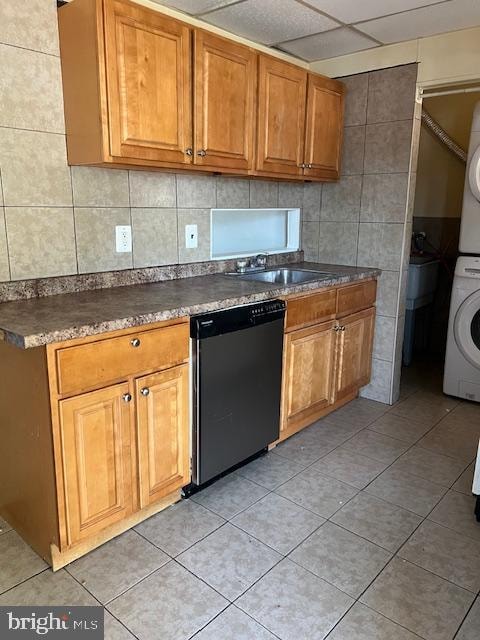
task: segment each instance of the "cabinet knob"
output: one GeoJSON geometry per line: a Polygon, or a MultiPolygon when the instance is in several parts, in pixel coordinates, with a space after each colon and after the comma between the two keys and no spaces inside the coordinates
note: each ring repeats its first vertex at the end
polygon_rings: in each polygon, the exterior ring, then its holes
{"type": "Polygon", "coordinates": [[[132,400],[132,395],[129,393],[125,393],[123,396],[123,400],[128,403],[129,402],[132,400]]]}
{"type": "Polygon", "coordinates": [[[200,149],[197,153],[197,155],[201,157],[205,157],[207,154],[206,150],[202,149],[200,149]]]}
{"type": "Polygon", "coordinates": [[[299,167],[304,169],[304,167],[305,169],[307,165],[305,163],[301,163],[299,166],[299,167]]]}
{"type": "Polygon", "coordinates": [[[145,396],[145,397],[149,395],[150,391],[148,387],[147,389],[146,387],[140,390],[141,395],[145,396]]]}
{"type": "Polygon", "coordinates": [[[311,164],[313,163],[308,163],[306,166],[306,168],[311,169],[313,165],[311,164]]]}
{"type": "Polygon", "coordinates": [[[340,326],[338,325],[337,325],[333,327],[333,329],[336,333],[337,332],[340,330],[340,326]]]}
{"type": "Polygon", "coordinates": [[[188,156],[192,156],[193,154],[193,149],[189,147],[185,150],[185,154],[188,156]]]}
{"type": "Polygon", "coordinates": [[[340,327],[340,329],[342,332],[345,331],[346,327],[344,325],[340,327]]]}
{"type": "Polygon", "coordinates": [[[135,338],[131,340],[131,346],[136,348],[140,346],[141,342],[140,339],[136,338],[135,338]]]}

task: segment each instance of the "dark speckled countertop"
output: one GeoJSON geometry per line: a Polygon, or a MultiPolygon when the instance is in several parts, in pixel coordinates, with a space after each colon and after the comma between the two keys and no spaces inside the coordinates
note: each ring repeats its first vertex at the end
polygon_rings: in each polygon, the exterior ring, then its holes
{"type": "Polygon", "coordinates": [[[219,274],[202,276],[145,284],[79,292],[5,303],[0,304],[0,336],[5,341],[21,348],[30,348],[52,343],[146,324],[260,301],[286,295],[355,281],[380,275],[380,270],[374,269],[304,262],[285,266],[331,272],[332,276],[299,285],[278,285],[245,280],[219,274]]]}

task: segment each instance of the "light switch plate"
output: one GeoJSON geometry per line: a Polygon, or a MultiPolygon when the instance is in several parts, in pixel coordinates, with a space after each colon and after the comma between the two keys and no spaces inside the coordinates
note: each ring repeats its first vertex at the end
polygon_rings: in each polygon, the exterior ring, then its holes
{"type": "Polygon", "coordinates": [[[194,224],[185,225],[185,245],[187,249],[193,249],[198,247],[198,225],[194,224]]]}
{"type": "Polygon", "coordinates": [[[130,225],[118,225],[115,227],[116,235],[116,253],[132,253],[132,234],[130,225]]]}

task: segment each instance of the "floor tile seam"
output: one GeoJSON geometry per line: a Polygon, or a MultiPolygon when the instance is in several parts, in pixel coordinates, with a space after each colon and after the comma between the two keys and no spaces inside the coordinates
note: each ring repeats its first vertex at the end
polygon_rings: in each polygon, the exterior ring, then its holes
{"type": "Polygon", "coordinates": [[[466,537],[471,540],[478,541],[477,539],[465,533],[461,534],[455,529],[453,529],[449,526],[443,523],[438,522],[434,520],[430,517],[432,513],[431,511],[425,519],[435,524],[442,526],[452,532],[463,536],[466,537]]]}
{"type": "MultiPolygon", "coordinates": [[[[395,410],[396,406],[394,404],[391,409],[386,412],[399,417],[409,420],[410,418],[416,422],[421,422],[421,420],[413,418],[410,417],[412,416],[407,416],[402,414],[396,413],[395,410]]],[[[446,414],[435,420],[433,424],[432,425],[430,430],[437,426],[444,420],[452,414],[453,410],[453,409],[446,412],[446,414]]]]}
{"type": "Polygon", "coordinates": [[[106,604],[102,603],[92,592],[73,575],[68,571],[68,564],[65,568],[69,576],[83,589],[92,596],[92,597],[98,604],[100,606],[105,610],[124,628],[135,638],[139,640],[138,636],[134,634],[132,630],[127,627],[122,621],[107,608],[106,604]]]}
{"type": "Polygon", "coordinates": [[[185,570],[197,579],[204,583],[207,586],[214,591],[230,604],[230,600],[227,598],[204,580],[195,574],[185,566],[178,562],[175,558],[171,558],[170,560],[135,584],[130,587],[126,590],[111,600],[107,603],[103,605],[106,610],[113,616],[115,617],[113,613],[110,608],[113,603],[120,598],[123,597],[133,589],[137,587],[147,579],[151,577],[156,573],[162,569],[173,563],[185,570]]]}
{"type": "Polygon", "coordinates": [[[371,611],[392,623],[398,626],[407,631],[411,634],[416,638],[420,640],[428,640],[416,632],[415,632],[410,629],[404,625],[394,620],[382,613],[373,608],[372,606],[363,602],[358,601],[358,603],[367,608],[371,611]]]}
{"type": "Polygon", "coordinates": [[[465,588],[442,576],[440,576],[431,570],[419,565],[412,561],[402,557],[398,555],[398,551],[394,556],[399,560],[407,563],[428,573],[457,588],[472,596],[474,601],[476,599],[478,592],[473,592],[470,590],[465,588]]]}
{"type": "Polygon", "coordinates": [[[465,622],[473,608],[475,604],[475,603],[479,601],[479,597],[477,596],[474,600],[470,606],[457,630],[454,635],[453,640],[456,640],[458,637],[458,633],[460,632],[461,628],[465,622]]]}
{"type": "Polygon", "coordinates": [[[398,437],[394,435],[387,434],[380,431],[376,431],[375,429],[371,428],[375,423],[371,423],[373,424],[369,426],[368,430],[379,434],[379,435],[383,435],[391,438],[403,444],[408,445],[417,444],[419,440],[421,440],[425,434],[424,434],[412,442],[412,440],[403,440],[398,437]]]}
{"type": "MultiPolygon", "coordinates": [[[[325,471],[321,471],[318,469],[313,469],[322,475],[338,482],[341,482],[347,485],[353,489],[355,489],[359,492],[363,491],[366,485],[361,487],[359,487],[346,480],[341,480],[335,476],[331,475],[325,471]]],[[[369,481],[369,483],[376,479],[380,475],[384,472],[382,470],[369,481]]],[[[320,460],[313,464],[316,464],[322,460],[320,460]]],[[[373,461],[371,458],[368,459],[373,461]]]]}
{"type": "Polygon", "coordinates": [[[471,462],[475,459],[475,455],[467,462],[464,459],[456,457],[443,453],[439,453],[439,452],[432,449],[428,449],[420,444],[418,446],[422,449],[429,452],[449,458],[451,460],[463,463],[466,463],[466,467],[465,468],[471,464],[471,462]]]}
{"type": "Polygon", "coordinates": [[[47,566],[27,578],[26,578],[17,582],[13,585],[9,587],[4,591],[0,591],[0,597],[2,597],[14,589],[24,584],[30,580],[45,572],[52,568],[48,566],[47,566]]]}
{"type": "MultiPolygon", "coordinates": [[[[370,539],[356,532],[351,530],[345,525],[337,522],[331,519],[326,520],[342,529],[348,533],[352,534],[374,545],[380,549],[385,551],[392,555],[396,554],[398,550],[393,551],[370,539]]],[[[403,542],[402,544],[399,546],[403,546],[403,542]]]]}
{"type": "MultiPolygon", "coordinates": [[[[249,477],[240,475],[242,474],[240,472],[242,468],[241,466],[237,471],[241,477],[250,481],[256,484],[266,490],[270,493],[274,492],[277,488],[296,477],[302,473],[307,469],[320,460],[320,457],[318,460],[304,468],[303,468],[292,476],[287,480],[275,486],[273,489],[265,486],[254,480],[249,477]]],[[[270,451],[279,457],[283,460],[287,460],[290,462],[297,464],[293,461],[277,453],[273,450],[270,451]]]]}
{"type": "Polygon", "coordinates": [[[254,618],[248,613],[239,608],[236,604],[230,603],[226,609],[224,609],[191,636],[190,636],[188,640],[194,640],[206,627],[212,623],[219,617],[227,610],[232,607],[236,609],[245,615],[272,635],[279,640],[283,640],[279,636],[274,633],[264,625],[258,621],[254,618]]]}
{"type": "MultiPolygon", "coordinates": [[[[342,619],[343,619],[356,603],[356,600],[351,598],[351,596],[347,596],[353,600],[339,620],[328,632],[327,636],[324,637],[323,640],[326,640],[327,637],[333,630],[342,619]]],[[[249,614],[242,608],[239,605],[235,604],[240,610],[248,615],[257,623],[262,624],[251,614],[249,614]]],[[[267,628],[268,631],[281,640],[282,638],[278,636],[269,629],[267,628]]],[[[242,595],[244,595],[248,592],[244,592],[246,593],[242,595]]],[[[254,586],[253,584],[251,588],[254,586]]],[[[302,568],[304,567],[299,567],[302,568]]]]}
{"type": "Polygon", "coordinates": [[[444,497],[448,491],[446,488],[445,491],[432,508],[427,514],[419,513],[403,505],[400,505],[395,502],[389,500],[385,498],[382,498],[373,493],[369,492],[368,487],[362,491],[364,491],[369,495],[376,498],[381,499],[393,506],[403,509],[416,516],[421,518],[426,519],[444,497]]]}
{"type": "MultiPolygon", "coordinates": [[[[327,521],[331,517],[334,515],[350,502],[361,490],[357,490],[354,496],[346,500],[344,504],[343,504],[337,509],[331,515],[327,517],[318,513],[307,507],[296,502],[292,499],[288,497],[278,493],[276,489],[273,493],[275,493],[281,497],[296,505],[301,507],[306,510],[318,516],[323,518],[327,521]]],[[[355,489],[356,488],[348,484],[349,488],[355,489]]],[[[328,476],[323,476],[326,477],[328,476]]],[[[332,478],[327,478],[330,479],[332,478]]]]}
{"type": "MultiPolygon", "coordinates": [[[[167,555],[170,559],[174,559],[183,553],[191,548],[196,544],[207,538],[208,536],[217,531],[228,522],[228,521],[223,518],[223,522],[194,542],[174,556],[169,553],[157,544],[148,539],[145,535],[137,531],[135,532],[155,547],[167,555]]],[[[213,514],[219,517],[218,514],[213,514]]],[[[214,513],[210,511],[210,513],[214,513]]]]}
{"type": "Polygon", "coordinates": [[[167,555],[168,559],[164,563],[158,566],[154,569],[150,571],[145,575],[134,583],[129,586],[123,591],[108,600],[104,603],[96,596],[79,580],[68,570],[68,565],[66,568],[69,575],[73,578],[84,588],[97,600],[105,607],[112,602],[118,598],[123,596],[126,592],[137,586],[146,579],[150,577],[160,569],[170,563],[174,559],[167,555]]]}
{"type": "Polygon", "coordinates": [[[480,587],[476,591],[457,583],[452,579],[447,578],[433,570],[426,567],[422,565],[415,561],[400,555],[400,552],[407,542],[407,540],[402,546],[395,554],[400,560],[409,562],[409,563],[418,567],[440,578],[445,581],[470,593],[476,597],[480,591],[480,587]]]}
{"type": "MultiPolygon", "coordinates": [[[[416,446],[417,446],[417,443],[413,443],[401,454],[393,461],[386,467],[382,473],[386,472],[386,471],[391,469],[391,468],[401,457],[405,455],[412,449],[416,446]]],[[[368,488],[377,478],[374,479],[366,485],[363,490],[366,491],[368,488]]],[[[421,516],[419,514],[415,514],[418,515],[421,517],[423,517],[425,518],[429,516],[421,516]]],[[[437,506],[438,502],[437,502],[435,506],[437,506]]],[[[421,477],[419,476],[413,476],[416,477],[421,477]]],[[[446,492],[445,492],[442,497],[444,496],[446,492]]],[[[410,472],[404,472],[408,474],[408,473],[410,472]]],[[[415,475],[413,474],[409,474],[410,475],[415,475]]],[[[372,495],[374,494],[370,494],[368,495],[372,495]]],[[[422,479],[426,480],[423,478],[422,478],[422,479]]],[[[408,509],[407,509],[407,510],[411,511],[408,509]]],[[[431,513],[431,512],[432,511],[428,512],[431,513]]],[[[394,505],[397,506],[399,505],[394,505]]],[[[420,448],[422,448],[421,446],[420,448]]],[[[379,475],[381,475],[380,473],[379,475]]],[[[402,506],[401,508],[403,508],[402,506]]],[[[433,508],[435,508],[434,506],[433,508]]],[[[432,428],[433,430],[433,427],[432,428]]],[[[447,490],[448,492],[448,489],[447,490]]],[[[368,491],[367,492],[368,494],[368,491]]]]}
{"type": "MultiPolygon", "coordinates": [[[[255,535],[244,529],[240,526],[232,521],[228,523],[230,524],[243,533],[247,535],[276,553],[282,556],[283,560],[290,552],[285,553],[274,548],[270,544],[259,538],[255,535]]],[[[322,519],[324,520],[321,524],[316,527],[315,531],[325,524],[326,519],[322,519]]],[[[305,538],[302,542],[306,539],[305,538]]]]}
{"type": "Polygon", "coordinates": [[[358,599],[324,578],[315,573],[310,569],[303,566],[288,556],[282,558],[280,562],[279,562],[253,584],[242,594],[233,602],[237,602],[238,600],[255,586],[261,579],[265,577],[281,562],[287,560],[293,564],[298,568],[305,571],[315,578],[324,582],[349,598],[353,600],[352,607],[355,602],[358,599]]]}
{"type": "MultiPolygon", "coordinates": [[[[254,536],[246,532],[239,527],[228,521],[223,524],[219,529],[228,524],[235,527],[238,530],[247,535],[276,553],[280,556],[264,575],[263,573],[251,586],[255,584],[278,564],[287,557],[280,552],[279,552],[254,536]]],[[[252,587],[249,587],[241,594],[232,600],[216,589],[205,580],[199,576],[191,569],[186,566],[179,560],[177,555],[177,558],[172,558],[172,560],[185,569],[194,576],[206,584],[224,598],[232,604],[252,587]]],[[[196,545],[192,545],[189,550],[190,550],[196,545]]]]}
{"type": "MultiPolygon", "coordinates": [[[[250,504],[246,507],[237,512],[233,515],[228,517],[228,518],[216,512],[210,507],[203,503],[195,501],[195,494],[187,499],[191,499],[197,504],[198,504],[206,509],[211,512],[211,513],[224,519],[225,521],[219,528],[224,525],[232,519],[264,498],[269,494],[273,492],[265,487],[256,483],[253,483],[265,490],[267,492],[254,502],[250,504]]],[[[230,477],[228,475],[224,477],[230,477]]]]}

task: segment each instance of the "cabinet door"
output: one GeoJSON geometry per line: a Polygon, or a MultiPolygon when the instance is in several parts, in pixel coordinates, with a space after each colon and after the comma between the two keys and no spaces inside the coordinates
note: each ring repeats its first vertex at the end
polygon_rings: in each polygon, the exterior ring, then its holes
{"type": "Polygon", "coordinates": [[[257,141],[257,158],[256,167],[259,172],[274,173],[289,175],[303,175],[305,119],[305,109],[307,72],[303,69],[269,57],[260,55],[259,60],[258,120],[257,141]]]}
{"type": "Polygon", "coordinates": [[[335,321],[331,321],[305,329],[298,330],[286,335],[285,342],[283,391],[283,407],[281,431],[285,432],[281,436],[289,435],[299,428],[313,421],[312,415],[322,410],[332,403],[336,336],[334,331],[335,321]]]}
{"type": "Polygon", "coordinates": [[[369,382],[371,373],[371,364],[373,344],[375,313],[375,308],[370,308],[365,311],[346,317],[339,321],[341,330],[337,332],[338,336],[336,376],[336,400],[339,400],[355,391],[369,382]]]}
{"type": "Polygon", "coordinates": [[[189,432],[188,411],[188,365],[182,365],[171,369],[150,375],[136,380],[138,445],[140,490],[140,506],[144,507],[187,484],[190,480],[189,432]]]}
{"type": "Polygon", "coordinates": [[[159,13],[122,0],[105,0],[105,40],[110,142],[112,156],[176,163],[191,163],[191,157],[185,153],[192,145],[190,38],[190,30],[186,25],[159,13]]]}
{"type": "Polygon", "coordinates": [[[343,131],[344,95],[343,85],[339,82],[320,76],[309,74],[308,79],[306,126],[305,157],[305,177],[320,178],[330,180],[338,179],[340,172],[340,167],[343,131]]]}
{"type": "Polygon", "coordinates": [[[65,489],[67,543],[71,545],[128,516],[133,510],[132,473],[132,418],[128,383],[124,383],[66,400],[60,401],[60,427],[63,473],[65,489]]]}
{"type": "Polygon", "coordinates": [[[252,167],[253,151],[254,117],[256,77],[256,55],[254,51],[244,46],[197,29],[195,33],[195,91],[194,95],[195,113],[195,153],[194,160],[196,164],[222,168],[242,169],[246,171],[252,167]]]}

